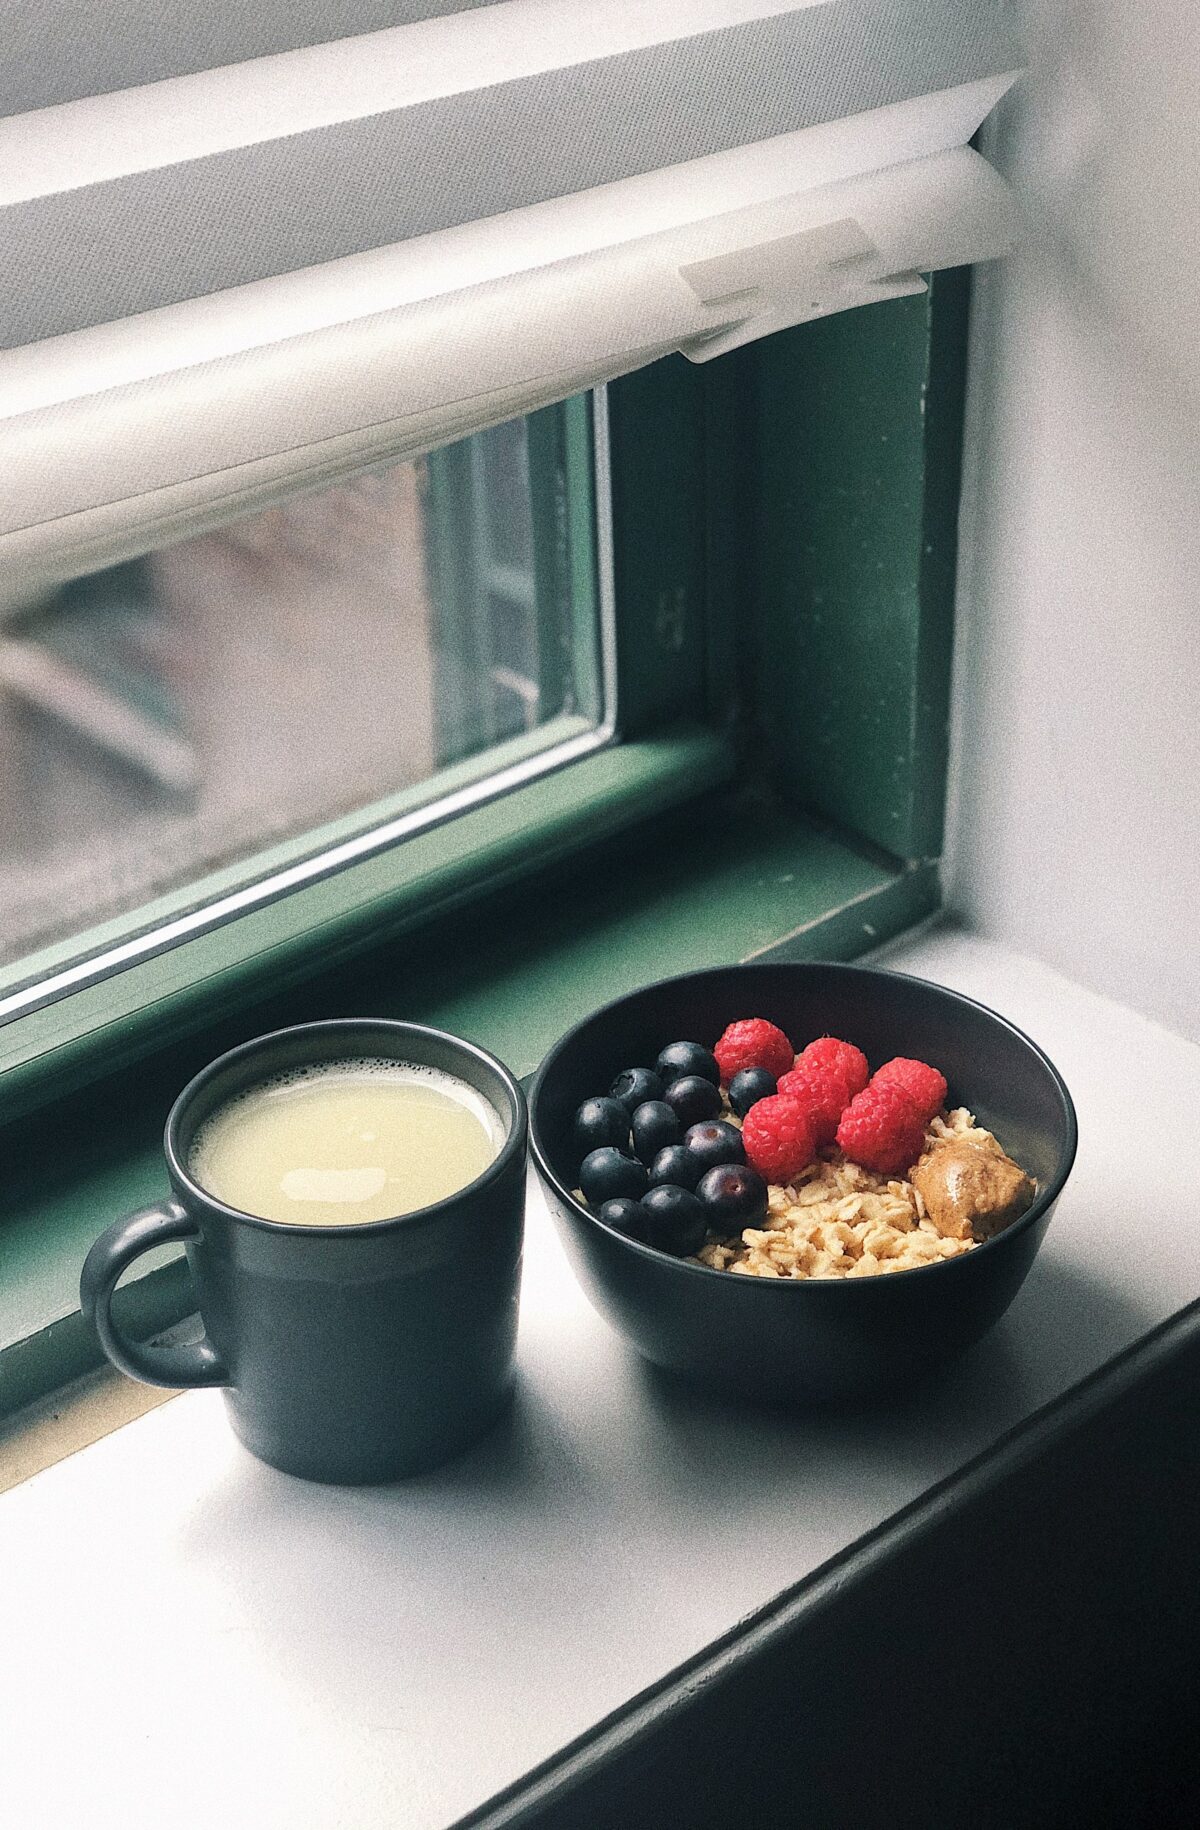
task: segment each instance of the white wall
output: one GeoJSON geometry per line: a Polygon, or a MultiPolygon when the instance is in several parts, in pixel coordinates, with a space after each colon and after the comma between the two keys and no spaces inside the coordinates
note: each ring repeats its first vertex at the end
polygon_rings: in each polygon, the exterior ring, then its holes
{"type": "Polygon", "coordinates": [[[1200,1039],[1200,4],[1193,0],[1022,0],[1032,71],[999,119],[990,152],[1029,209],[1030,236],[1019,254],[977,276],[964,499],[948,881],[949,902],[975,926],[1143,1010],[1176,1030],[1200,1039]]]}

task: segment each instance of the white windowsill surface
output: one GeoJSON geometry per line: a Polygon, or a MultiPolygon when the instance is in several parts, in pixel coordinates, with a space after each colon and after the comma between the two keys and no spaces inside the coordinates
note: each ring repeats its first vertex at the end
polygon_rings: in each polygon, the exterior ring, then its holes
{"type": "Polygon", "coordinates": [[[312,1487],[261,1466],[233,1441],[217,1393],[191,1393],[166,1404],[0,1497],[0,1797],[6,1822],[104,1829],[166,1821],[176,1830],[251,1823],[259,1830],[448,1826],[962,1465],[1015,1424],[1200,1294],[1200,1228],[1187,1166],[1200,1157],[1200,1049],[1034,963],[964,934],[937,930],[889,949],[879,962],[949,983],[1002,1011],[1046,1047],[1077,1098],[1080,1156],[1027,1284],[992,1336],[922,1394],[848,1415],[776,1416],[666,1388],[593,1313],[574,1281],[539,1199],[530,1204],[516,1405],[494,1433],[455,1465],[412,1483],[372,1491],[312,1487]]]}

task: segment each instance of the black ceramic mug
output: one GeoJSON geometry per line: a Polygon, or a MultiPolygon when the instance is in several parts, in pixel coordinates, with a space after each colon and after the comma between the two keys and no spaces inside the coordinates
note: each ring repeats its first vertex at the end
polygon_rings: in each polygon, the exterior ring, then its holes
{"type": "Polygon", "coordinates": [[[250,1041],[208,1065],[179,1095],[165,1125],[165,1156],[174,1197],[116,1223],[91,1247],[81,1279],[82,1305],[112,1363],[134,1378],[165,1387],[222,1386],[234,1431],[254,1454],[284,1471],[319,1480],[354,1483],[388,1480],[436,1465],[464,1448],[494,1420],[507,1398],[517,1325],[525,1181],[527,1114],[522,1089],[500,1062],[476,1046],[432,1028],[379,1019],[315,1022],[250,1041]],[[227,1206],[200,1187],[187,1168],[193,1140],[207,1118],[241,1092],[289,1069],[355,1057],[391,1059],[437,1069],[466,1083],[489,1101],[501,1118],[506,1138],[495,1160],[467,1187],[430,1207],[392,1219],[334,1228],[265,1221],[227,1206]],[[110,1315],[113,1290],[121,1274],[140,1254],[172,1240],[185,1242],[205,1335],[195,1345],[138,1345],[119,1334],[110,1315]]]}

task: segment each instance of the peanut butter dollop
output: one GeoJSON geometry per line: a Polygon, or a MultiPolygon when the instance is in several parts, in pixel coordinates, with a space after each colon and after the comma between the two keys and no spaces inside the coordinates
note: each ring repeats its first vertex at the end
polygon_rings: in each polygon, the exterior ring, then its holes
{"type": "Polygon", "coordinates": [[[986,1142],[958,1139],[937,1144],[920,1159],[910,1176],[921,1197],[930,1220],[942,1236],[957,1239],[987,1240],[1008,1226],[1029,1208],[1036,1195],[1036,1183],[991,1139],[986,1142]]]}

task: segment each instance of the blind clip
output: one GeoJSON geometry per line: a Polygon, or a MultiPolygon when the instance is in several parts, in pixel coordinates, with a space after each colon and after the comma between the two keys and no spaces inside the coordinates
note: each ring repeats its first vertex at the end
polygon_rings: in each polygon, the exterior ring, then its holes
{"type": "Polygon", "coordinates": [[[679,268],[680,275],[706,309],[729,316],[721,326],[681,343],[681,352],[694,362],[708,361],[769,333],[860,305],[923,292],[926,284],[918,273],[887,273],[887,260],[856,221],[847,217],[679,268]]]}

